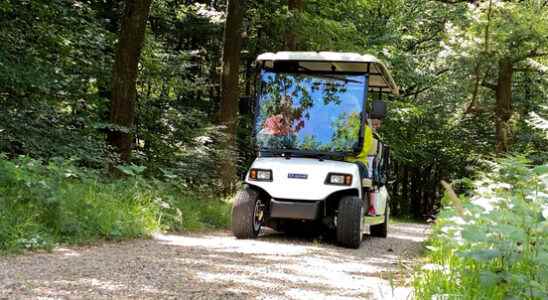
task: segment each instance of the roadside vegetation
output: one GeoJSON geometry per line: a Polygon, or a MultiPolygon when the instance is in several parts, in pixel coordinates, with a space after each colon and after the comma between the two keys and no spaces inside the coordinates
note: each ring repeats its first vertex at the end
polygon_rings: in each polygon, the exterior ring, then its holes
{"type": "Polygon", "coordinates": [[[415,276],[414,283],[416,299],[546,299],[548,295],[548,164],[533,166],[523,157],[511,157],[487,163],[488,171],[479,173],[474,181],[468,182],[472,187],[472,192],[458,197],[450,193],[443,199],[447,202],[434,227],[432,236],[427,247],[427,262],[415,276]]]}
{"type": "Polygon", "coordinates": [[[197,192],[191,193],[180,183],[147,179],[140,175],[144,168],[132,166],[118,168],[125,175],[125,179],[114,179],[104,176],[98,171],[78,167],[69,161],[53,160],[47,163],[25,157],[20,157],[14,160],[0,159],[0,254],[25,250],[50,249],[60,243],[87,243],[99,240],[117,240],[140,237],[146,237],[155,232],[165,230],[180,231],[213,228],[225,228],[229,220],[229,204],[218,198],[213,198],[197,192]]]}

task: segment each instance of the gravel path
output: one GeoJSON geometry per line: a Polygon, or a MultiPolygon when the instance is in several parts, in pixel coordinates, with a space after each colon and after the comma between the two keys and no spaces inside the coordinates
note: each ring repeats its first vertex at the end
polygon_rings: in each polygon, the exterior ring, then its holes
{"type": "Polygon", "coordinates": [[[0,258],[0,299],[125,299],[129,298],[212,299],[407,299],[410,289],[405,287],[408,276],[406,271],[420,252],[428,229],[427,225],[411,224],[392,224],[388,239],[367,238],[358,250],[343,249],[328,242],[319,242],[313,239],[291,238],[272,232],[266,232],[258,240],[236,240],[227,232],[180,235],[159,235],[149,240],[138,240],[87,247],[58,248],[51,253],[36,253],[0,258]]]}

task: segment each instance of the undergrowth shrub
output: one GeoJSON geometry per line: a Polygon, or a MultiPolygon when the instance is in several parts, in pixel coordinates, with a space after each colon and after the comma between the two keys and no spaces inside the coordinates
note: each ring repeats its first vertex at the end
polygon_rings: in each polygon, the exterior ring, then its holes
{"type": "Polygon", "coordinates": [[[76,167],[70,161],[54,160],[46,165],[36,160],[24,157],[12,161],[0,158],[0,252],[10,252],[25,249],[48,249],[59,243],[83,243],[101,239],[116,240],[146,236],[154,232],[164,230],[189,230],[226,227],[229,220],[229,210],[226,202],[185,190],[174,181],[170,183],[141,177],[142,168],[131,166],[120,169],[130,177],[116,180],[103,176],[100,172],[76,167]]]}
{"type": "Polygon", "coordinates": [[[442,211],[433,232],[428,249],[427,255],[429,262],[416,274],[414,280],[416,299],[548,299],[548,165],[531,167],[524,158],[508,158],[492,163],[490,171],[482,173],[473,183],[474,190],[470,197],[462,196],[442,211]]]}

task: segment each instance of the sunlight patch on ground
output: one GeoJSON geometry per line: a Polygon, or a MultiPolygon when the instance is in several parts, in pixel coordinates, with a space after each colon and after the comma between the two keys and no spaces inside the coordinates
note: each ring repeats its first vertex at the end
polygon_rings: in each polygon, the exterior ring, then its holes
{"type": "Polygon", "coordinates": [[[226,236],[209,236],[195,237],[157,234],[153,238],[167,245],[191,247],[199,247],[226,252],[246,254],[260,254],[273,255],[282,253],[285,255],[293,256],[305,254],[307,251],[320,248],[312,246],[289,244],[275,243],[257,240],[238,240],[232,237],[226,236]]]}
{"type": "Polygon", "coordinates": [[[275,289],[278,285],[277,283],[273,283],[255,279],[251,276],[243,275],[232,273],[233,274],[221,273],[217,273],[199,272],[195,274],[204,281],[211,282],[217,282],[221,281],[222,282],[250,286],[262,289],[275,289]]]}
{"type": "Polygon", "coordinates": [[[71,249],[65,248],[57,248],[53,250],[53,253],[57,253],[67,257],[77,257],[81,255],[81,254],[71,249]]]}
{"type": "Polygon", "coordinates": [[[391,236],[398,239],[414,241],[415,242],[420,242],[424,241],[424,238],[421,236],[416,236],[400,234],[392,234],[391,236]]]}
{"type": "MultiPolygon", "coordinates": [[[[391,288],[389,281],[379,278],[381,272],[397,268],[397,261],[404,259],[393,253],[360,257],[356,255],[365,249],[353,250],[307,242],[303,243],[285,243],[275,239],[277,235],[265,236],[263,240],[238,240],[233,237],[224,235],[195,237],[157,234],[153,237],[161,244],[185,248],[200,249],[207,253],[202,258],[176,259],[182,263],[204,267],[203,270],[193,274],[205,282],[221,282],[234,291],[240,290],[242,286],[261,291],[262,296],[268,295],[267,299],[349,299],[364,298],[373,299],[407,299],[411,290],[407,288],[391,288]],[[226,257],[227,253],[240,257],[238,262],[226,257]],[[281,284],[287,287],[284,291],[278,289],[281,284]],[[209,264],[210,268],[204,268],[209,264]]],[[[392,236],[393,238],[411,242],[419,242],[423,240],[424,229],[409,227],[392,236]]],[[[363,244],[377,242],[380,240],[366,240],[363,244]]]]}
{"type": "MultiPolygon", "coordinates": [[[[311,300],[323,299],[328,300],[351,300],[356,299],[356,295],[349,296],[335,295],[331,295],[319,292],[300,289],[292,289],[285,293],[289,297],[294,299],[311,300]]],[[[363,296],[370,296],[368,295],[360,295],[363,296]]]]}

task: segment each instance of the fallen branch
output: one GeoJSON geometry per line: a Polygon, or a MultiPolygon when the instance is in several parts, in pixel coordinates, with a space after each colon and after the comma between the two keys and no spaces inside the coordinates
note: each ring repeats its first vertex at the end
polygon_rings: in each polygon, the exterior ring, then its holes
{"type": "Polygon", "coordinates": [[[458,215],[462,217],[464,216],[464,208],[459,198],[453,189],[450,184],[443,180],[440,182],[447,192],[448,198],[452,201],[453,205],[457,211],[458,215]]]}

